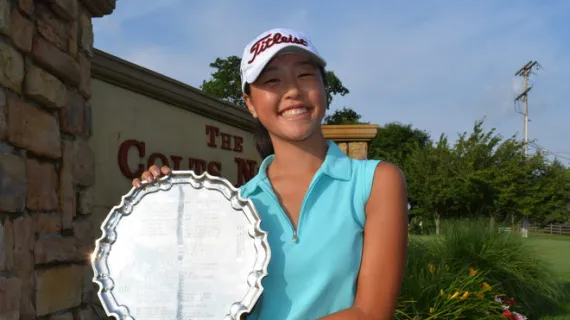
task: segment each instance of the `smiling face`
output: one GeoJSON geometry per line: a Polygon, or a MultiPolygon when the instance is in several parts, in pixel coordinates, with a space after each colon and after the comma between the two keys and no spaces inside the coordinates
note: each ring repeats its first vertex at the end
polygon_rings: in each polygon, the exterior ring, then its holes
{"type": "Polygon", "coordinates": [[[310,61],[306,55],[298,54],[285,54],[277,56],[269,63],[254,83],[250,85],[249,93],[244,95],[244,99],[251,114],[260,120],[273,138],[289,141],[304,141],[321,130],[320,126],[326,110],[326,95],[322,75],[318,66],[310,61]]]}

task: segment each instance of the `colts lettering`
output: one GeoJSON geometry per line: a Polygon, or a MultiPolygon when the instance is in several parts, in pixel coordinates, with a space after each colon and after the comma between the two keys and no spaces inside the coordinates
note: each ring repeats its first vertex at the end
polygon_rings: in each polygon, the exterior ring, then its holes
{"type": "MultiPolygon", "coordinates": [[[[140,176],[144,170],[155,164],[159,167],[165,165],[170,167],[174,170],[188,169],[193,171],[197,174],[201,174],[205,172],[215,176],[223,176],[222,171],[222,162],[207,160],[194,157],[184,157],[174,154],[167,155],[159,152],[154,152],[147,156],[148,150],[145,142],[137,140],[131,139],[121,143],[118,152],[118,162],[121,173],[127,178],[132,179],[140,176]],[[131,154],[131,163],[129,160],[131,154]]],[[[214,126],[206,125],[207,145],[212,148],[217,148],[238,153],[243,153],[243,137],[226,133],[214,126]]],[[[255,176],[257,165],[256,161],[239,157],[233,157],[236,168],[236,187],[241,186],[255,176]]],[[[189,142],[189,149],[192,150],[192,144],[189,142]]],[[[232,157],[224,153],[223,157],[232,157]]]]}
{"type": "Polygon", "coordinates": [[[285,36],[279,33],[273,34],[275,35],[270,34],[264,37],[258,41],[251,47],[250,51],[253,55],[252,59],[247,62],[250,64],[262,53],[274,45],[284,43],[292,43],[301,45],[308,46],[308,42],[304,39],[300,39],[291,35],[285,36]]]}

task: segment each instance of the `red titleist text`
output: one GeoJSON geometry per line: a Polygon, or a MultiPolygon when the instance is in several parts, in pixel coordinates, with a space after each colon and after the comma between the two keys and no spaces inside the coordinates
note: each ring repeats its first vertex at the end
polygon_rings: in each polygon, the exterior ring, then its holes
{"type": "Polygon", "coordinates": [[[275,35],[269,34],[258,41],[251,47],[250,51],[253,55],[252,59],[247,62],[250,64],[262,53],[276,44],[287,43],[292,43],[301,45],[308,46],[307,40],[297,38],[290,35],[288,36],[284,36],[280,33],[276,33],[275,35]]]}

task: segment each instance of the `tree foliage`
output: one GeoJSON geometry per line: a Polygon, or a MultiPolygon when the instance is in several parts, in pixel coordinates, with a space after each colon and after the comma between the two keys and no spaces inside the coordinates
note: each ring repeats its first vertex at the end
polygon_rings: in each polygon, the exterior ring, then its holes
{"type": "Polygon", "coordinates": [[[393,123],[385,125],[371,144],[369,157],[393,162],[402,168],[407,178],[411,213],[417,220],[430,221],[437,233],[441,218],[473,218],[488,217],[492,223],[511,224],[525,216],[538,223],[544,224],[554,222],[561,223],[570,222],[570,169],[558,161],[550,161],[541,154],[524,154],[524,144],[514,137],[505,138],[497,134],[494,129],[485,131],[482,121],[477,121],[470,132],[462,132],[452,145],[444,134],[436,141],[432,141],[428,133],[405,125],[393,123]]]}
{"type": "MultiPolygon", "coordinates": [[[[240,106],[245,107],[245,103],[243,100],[243,94],[241,88],[240,66],[241,62],[241,58],[234,55],[224,59],[218,58],[208,66],[216,70],[211,75],[211,79],[204,80],[199,89],[218,98],[240,106]]],[[[325,89],[327,94],[327,110],[332,102],[335,95],[345,96],[350,92],[343,84],[341,80],[335,75],[333,71],[325,71],[326,83],[325,89]]]]}
{"type": "Polygon", "coordinates": [[[344,107],[341,109],[337,110],[332,114],[326,116],[323,120],[325,124],[330,125],[342,125],[361,124],[360,120],[362,116],[352,109],[350,108],[344,107]]]}
{"type": "Polygon", "coordinates": [[[240,70],[241,58],[234,56],[230,56],[225,59],[218,58],[208,66],[216,70],[211,76],[211,79],[203,82],[200,88],[205,92],[210,94],[220,99],[245,107],[245,103],[242,96],[240,70]]]}

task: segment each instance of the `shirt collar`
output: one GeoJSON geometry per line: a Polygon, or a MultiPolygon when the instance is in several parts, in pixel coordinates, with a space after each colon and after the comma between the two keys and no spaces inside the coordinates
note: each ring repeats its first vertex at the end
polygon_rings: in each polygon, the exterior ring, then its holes
{"type": "MultiPolygon", "coordinates": [[[[351,175],[352,168],[350,158],[332,141],[327,141],[328,149],[323,163],[316,174],[324,174],[334,179],[341,180],[349,180],[351,175]]],[[[246,193],[254,191],[262,183],[268,182],[267,169],[274,159],[274,155],[270,155],[263,160],[261,164],[257,175],[248,183],[244,187],[246,193]]]]}

